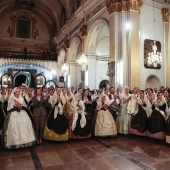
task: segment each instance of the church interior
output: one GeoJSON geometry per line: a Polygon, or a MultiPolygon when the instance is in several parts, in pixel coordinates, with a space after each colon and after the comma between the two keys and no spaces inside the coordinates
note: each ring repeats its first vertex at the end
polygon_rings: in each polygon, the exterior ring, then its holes
{"type": "MultiPolygon", "coordinates": [[[[61,87],[64,89],[74,88],[75,90],[82,89],[98,90],[113,87],[122,91],[127,85],[131,90],[137,87],[141,90],[149,88],[156,89],[160,89],[161,86],[170,88],[170,27],[169,23],[170,5],[170,0],[0,0],[0,20],[1,24],[0,31],[0,90],[18,87],[24,84],[27,88],[34,89],[44,87],[51,88],[61,87]]],[[[7,170],[14,169],[19,170],[67,170],[90,170],[94,169],[99,170],[132,170],[149,169],[154,170],[158,169],[169,170],[170,162],[170,145],[164,141],[155,139],[127,134],[126,135],[118,134],[117,136],[107,137],[93,137],[79,140],[71,139],[68,141],[56,141],[44,140],[43,144],[21,149],[5,149],[0,146],[0,170],[7,170]]],[[[0,103],[3,108],[2,103],[0,98],[0,103]]]]}

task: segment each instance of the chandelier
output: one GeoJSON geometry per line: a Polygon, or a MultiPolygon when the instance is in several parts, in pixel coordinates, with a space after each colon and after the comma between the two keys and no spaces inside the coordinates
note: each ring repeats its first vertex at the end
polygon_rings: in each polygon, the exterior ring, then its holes
{"type": "Polygon", "coordinates": [[[85,71],[87,62],[88,62],[87,56],[83,53],[81,57],[77,60],[77,63],[82,66],[82,71],[85,71]]]}
{"type": "Polygon", "coordinates": [[[66,63],[64,63],[61,68],[61,70],[67,73],[68,69],[68,67],[66,63]]]}
{"type": "Polygon", "coordinates": [[[155,51],[157,51],[156,41],[154,41],[153,50],[153,52],[149,53],[148,55],[148,59],[147,63],[148,61],[148,66],[151,67],[157,67],[162,64],[163,59],[161,55],[161,53],[155,51]]]}
{"type": "Polygon", "coordinates": [[[154,0],[153,1],[153,9],[154,23],[154,41],[152,49],[153,51],[152,52],[148,54],[147,63],[149,67],[156,67],[161,66],[161,65],[163,61],[163,57],[162,59],[161,53],[157,52],[157,49],[155,37],[155,19],[154,4],[154,0]]]}

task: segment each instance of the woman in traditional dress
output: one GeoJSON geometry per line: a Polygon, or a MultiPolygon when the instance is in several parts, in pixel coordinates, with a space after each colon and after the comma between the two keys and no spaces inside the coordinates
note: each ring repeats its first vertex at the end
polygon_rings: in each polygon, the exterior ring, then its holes
{"type": "Polygon", "coordinates": [[[32,99],[34,95],[33,94],[33,89],[29,88],[28,91],[27,95],[25,97],[25,101],[27,105],[27,110],[26,110],[32,122],[33,122],[33,106],[32,99]]]}
{"type": "MultiPolygon", "coordinates": [[[[70,89],[66,89],[68,90],[63,90],[63,94],[65,98],[66,102],[65,106],[65,110],[68,117],[69,117],[70,107],[70,103],[72,102],[73,98],[73,97],[72,93],[70,89]],[[65,91],[65,96],[64,94],[65,91]]],[[[76,97],[77,97],[77,96],[76,95],[76,97]]]]}
{"type": "Polygon", "coordinates": [[[97,102],[97,111],[94,116],[92,124],[92,132],[94,136],[103,136],[101,137],[109,136],[113,136],[117,135],[117,131],[116,124],[113,117],[112,116],[108,109],[108,106],[106,100],[106,95],[102,94],[104,95],[100,96],[101,97],[97,102]]]}
{"type": "Polygon", "coordinates": [[[145,134],[149,137],[163,140],[164,139],[165,139],[166,120],[167,115],[166,114],[165,109],[166,111],[166,104],[162,97],[163,97],[163,96],[162,92],[158,92],[157,96],[157,100],[152,106],[152,110],[153,110],[150,118],[149,119],[147,134],[145,134]]]}
{"type": "Polygon", "coordinates": [[[45,104],[45,109],[47,113],[47,116],[51,111],[52,109],[50,104],[49,101],[51,95],[48,90],[48,87],[44,85],[42,88],[42,96],[46,99],[45,104]]]}
{"type": "Polygon", "coordinates": [[[74,93],[73,95],[71,89],[67,89],[66,94],[67,92],[67,100],[70,104],[71,103],[74,97],[74,93]]]}
{"type": "Polygon", "coordinates": [[[148,123],[147,110],[147,99],[144,95],[144,91],[142,89],[140,92],[140,95],[137,99],[137,107],[133,116],[132,117],[130,130],[129,130],[131,134],[137,134],[135,135],[145,136],[146,134],[147,127],[148,123]]]}
{"type": "Polygon", "coordinates": [[[87,113],[88,119],[92,120],[92,101],[90,96],[89,95],[88,89],[84,89],[82,95],[82,99],[85,105],[85,112],[87,113]]]}
{"type": "Polygon", "coordinates": [[[0,135],[1,135],[3,127],[4,122],[6,117],[6,114],[4,110],[3,104],[5,103],[7,94],[6,91],[7,90],[3,87],[2,87],[0,95],[0,135]]]}
{"type": "Polygon", "coordinates": [[[117,119],[117,115],[119,114],[120,104],[120,100],[119,96],[115,93],[114,92],[113,97],[110,101],[109,110],[113,117],[116,123],[117,119]]]}
{"type": "Polygon", "coordinates": [[[9,113],[8,114],[5,120],[3,129],[2,134],[1,141],[2,147],[9,149],[14,149],[26,147],[34,145],[36,142],[36,140],[32,124],[30,119],[25,110],[26,106],[26,105],[23,98],[22,98],[20,94],[20,90],[18,88],[14,88],[8,102],[8,107],[7,109],[9,113]]]}
{"type": "Polygon", "coordinates": [[[62,89],[62,93],[65,101],[66,101],[64,109],[67,115],[68,118],[69,116],[70,106],[70,102],[68,97],[67,94],[67,90],[66,89],[62,89]]]}
{"type": "Polygon", "coordinates": [[[85,106],[83,101],[82,100],[82,96],[80,95],[76,97],[75,97],[71,103],[70,109],[69,124],[69,138],[76,139],[82,139],[91,137],[91,122],[87,117],[87,115],[85,111],[85,106]]]}
{"type": "Polygon", "coordinates": [[[21,84],[19,88],[20,88],[21,94],[21,95],[24,99],[27,94],[27,86],[25,84],[21,84]]]}
{"type": "Polygon", "coordinates": [[[119,116],[117,118],[117,123],[118,133],[125,134],[129,134],[130,119],[131,115],[127,113],[127,109],[128,103],[129,102],[131,98],[131,94],[129,92],[129,87],[125,86],[125,87],[121,96],[121,104],[119,116]]]}
{"type": "Polygon", "coordinates": [[[166,124],[166,142],[170,144],[170,96],[168,90],[165,90],[164,92],[164,96],[166,103],[166,107],[167,119],[168,117],[166,124]]]}
{"type": "Polygon", "coordinates": [[[109,96],[109,90],[106,86],[104,89],[104,94],[107,96],[109,96]]]}
{"type": "Polygon", "coordinates": [[[59,141],[64,141],[68,140],[68,119],[66,113],[64,109],[66,102],[66,101],[63,96],[61,88],[57,88],[56,91],[55,91],[51,101],[52,108],[53,108],[50,114],[48,115],[45,127],[44,132],[43,138],[48,140],[59,141]]]}
{"type": "Polygon", "coordinates": [[[3,103],[3,106],[2,106],[5,113],[7,116],[7,111],[8,101],[10,96],[12,92],[12,88],[8,88],[7,91],[7,95],[6,93],[5,99],[3,103]]]}

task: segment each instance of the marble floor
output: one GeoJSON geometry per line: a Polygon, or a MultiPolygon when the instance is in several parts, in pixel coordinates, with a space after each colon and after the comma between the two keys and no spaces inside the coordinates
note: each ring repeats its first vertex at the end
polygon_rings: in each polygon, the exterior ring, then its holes
{"type": "Polygon", "coordinates": [[[23,149],[15,150],[5,150],[0,147],[0,170],[61,170],[139,170],[143,169],[160,170],[170,170],[170,145],[160,141],[155,141],[157,140],[132,135],[128,136],[119,135],[116,137],[98,138],[94,138],[83,140],[70,140],[66,142],[60,142],[44,141],[42,145],[37,145],[33,147],[23,149]]]}

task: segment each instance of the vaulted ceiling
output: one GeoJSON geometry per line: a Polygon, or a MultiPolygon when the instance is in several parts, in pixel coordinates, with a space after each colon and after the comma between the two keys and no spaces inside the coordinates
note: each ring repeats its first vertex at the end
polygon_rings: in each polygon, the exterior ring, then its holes
{"type": "Polygon", "coordinates": [[[55,27],[55,32],[58,32],[60,29],[62,25],[61,24],[62,15],[64,15],[65,19],[65,20],[69,19],[74,12],[74,2],[78,2],[76,1],[78,0],[0,0],[0,18],[4,16],[5,14],[20,10],[21,9],[27,10],[33,13],[41,18],[47,26],[51,35],[54,36],[54,29],[55,27]],[[28,3],[29,3],[32,1],[36,4],[35,5],[34,7],[29,7],[22,5],[16,5],[16,1],[20,1],[21,4],[28,3]]]}

